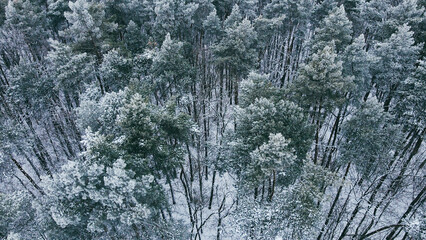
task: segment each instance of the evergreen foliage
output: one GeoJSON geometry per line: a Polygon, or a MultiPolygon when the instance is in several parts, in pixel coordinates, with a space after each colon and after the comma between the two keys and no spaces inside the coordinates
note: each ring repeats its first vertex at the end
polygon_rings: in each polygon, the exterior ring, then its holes
{"type": "Polygon", "coordinates": [[[192,239],[314,239],[318,240],[371,239],[425,239],[425,143],[426,129],[425,0],[79,0],[0,0],[0,239],[192,239]]]}

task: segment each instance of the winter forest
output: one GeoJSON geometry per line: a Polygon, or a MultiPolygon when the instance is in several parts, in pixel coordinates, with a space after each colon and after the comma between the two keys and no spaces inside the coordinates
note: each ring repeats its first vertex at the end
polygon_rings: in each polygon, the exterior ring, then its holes
{"type": "Polygon", "coordinates": [[[213,239],[329,240],[426,239],[426,58],[426,33],[426,0],[0,0],[0,238],[9,240],[122,239],[206,240],[213,239]]]}

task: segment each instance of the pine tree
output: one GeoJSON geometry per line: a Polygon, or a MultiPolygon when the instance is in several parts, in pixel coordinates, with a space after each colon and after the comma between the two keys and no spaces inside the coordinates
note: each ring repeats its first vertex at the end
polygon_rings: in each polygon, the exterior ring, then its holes
{"type": "Polygon", "coordinates": [[[343,70],[343,62],[338,59],[334,49],[333,43],[331,46],[327,46],[323,49],[313,54],[309,62],[301,67],[299,76],[297,80],[293,85],[290,91],[294,92],[296,100],[308,111],[312,107],[315,114],[322,115],[322,111],[329,112],[346,101],[345,94],[350,91],[353,85],[352,81],[352,77],[344,76],[342,72],[343,70]]]}
{"type": "Polygon", "coordinates": [[[233,13],[225,20],[225,35],[218,45],[216,45],[214,49],[214,53],[216,57],[217,64],[226,66],[239,78],[244,77],[256,61],[256,51],[254,46],[256,42],[257,34],[249,20],[242,18],[239,12],[239,8],[235,5],[233,13]]]}
{"type": "Polygon", "coordinates": [[[346,94],[353,89],[353,80],[352,76],[343,76],[343,62],[338,59],[334,49],[334,41],[331,46],[327,46],[323,49],[312,55],[310,60],[306,65],[302,66],[297,80],[292,85],[289,90],[296,102],[305,109],[305,111],[310,113],[312,121],[316,125],[315,140],[315,146],[313,158],[314,163],[318,163],[318,158],[320,150],[319,142],[320,138],[320,131],[325,117],[337,107],[342,107],[347,100],[346,94]]]}
{"type": "Polygon", "coordinates": [[[402,134],[399,126],[391,123],[392,116],[384,111],[379,103],[373,98],[362,104],[350,119],[344,124],[342,133],[345,138],[340,149],[340,158],[343,163],[352,162],[356,167],[360,175],[366,180],[378,174],[382,174],[387,170],[388,162],[392,159],[392,155],[399,149],[402,134]]]}
{"type": "Polygon", "coordinates": [[[168,96],[183,94],[187,91],[189,86],[194,80],[194,70],[191,65],[186,56],[183,42],[172,40],[168,33],[160,49],[155,49],[152,51],[145,54],[148,59],[152,59],[152,64],[149,71],[154,78],[154,88],[158,92],[160,99],[167,99],[168,96]]]}
{"type": "Polygon", "coordinates": [[[13,67],[9,79],[10,83],[13,87],[7,89],[7,93],[10,97],[10,100],[16,108],[28,111],[28,114],[34,114],[34,116],[38,116],[43,113],[43,109],[50,109],[52,105],[51,101],[57,93],[54,87],[53,81],[44,73],[45,69],[39,63],[22,60],[19,65],[13,67]]]}
{"type": "Polygon", "coordinates": [[[215,61],[218,66],[220,71],[226,70],[230,72],[230,80],[233,88],[229,90],[233,95],[234,104],[238,104],[239,82],[249,73],[250,69],[254,67],[257,59],[256,47],[255,47],[257,40],[257,34],[252,24],[247,18],[242,20],[242,16],[237,5],[235,5],[231,14],[224,22],[225,30],[225,34],[221,41],[213,47],[213,53],[215,57],[215,61]]]}
{"type": "Polygon", "coordinates": [[[47,0],[48,7],[47,8],[47,14],[51,21],[52,26],[54,31],[57,33],[62,30],[66,29],[66,19],[64,15],[64,13],[70,11],[68,4],[69,1],[63,0],[47,0]]]}
{"type": "Polygon", "coordinates": [[[53,175],[52,179],[43,179],[43,188],[46,193],[44,197],[35,202],[38,220],[47,229],[46,234],[54,239],[58,235],[81,238],[93,238],[107,236],[123,237],[131,235],[136,238],[142,236],[149,236],[156,239],[159,235],[172,237],[179,233],[167,232],[171,226],[159,220],[163,210],[168,209],[168,201],[163,188],[158,182],[162,177],[173,178],[173,169],[179,166],[182,160],[181,145],[188,137],[191,125],[188,118],[183,114],[175,115],[175,109],[171,106],[167,109],[160,109],[149,104],[139,95],[128,90],[115,93],[108,93],[97,99],[95,92],[94,100],[90,100],[90,92],[83,108],[78,109],[80,118],[88,116],[93,119],[80,119],[80,127],[87,127],[83,141],[85,149],[81,158],[66,163],[60,172],[53,175]],[[156,223],[152,225],[145,225],[150,222],[156,223]],[[94,114],[90,109],[97,109],[94,114]],[[98,131],[93,132],[92,127],[98,131]]]}
{"type": "Polygon", "coordinates": [[[397,94],[398,99],[396,105],[395,112],[400,119],[404,124],[408,124],[420,127],[425,125],[426,118],[425,111],[424,112],[426,101],[425,97],[426,85],[424,79],[426,79],[426,63],[422,60],[418,60],[416,71],[403,82],[401,87],[397,94]]]}
{"type": "Polygon", "coordinates": [[[344,51],[345,47],[351,42],[352,36],[352,24],[347,17],[343,4],[339,6],[332,9],[326,17],[320,22],[320,27],[316,29],[313,42],[312,52],[316,52],[321,49],[328,45],[333,40],[335,44],[335,51],[338,53],[344,51]]]}
{"type": "Polygon", "coordinates": [[[115,31],[117,27],[117,24],[107,22],[105,18],[105,6],[101,3],[89,2],[85,0],[77,0],[77,1],[69,3],[70,12],[65,12],[64,15],[70,26],[59,34],[64,37],[71,37],[75,43],[75,49],[95,55],[99,64],[102,60],[102,50],[108,46],[104,40],[107,38],[107,34],[115,31]]]}
{"type": "Polygon", "coordinates": [[[155,18],[154,27],[156,35],[156,39],[159,41],[163,41],[165,36],[170,33],[174,37],[180,40],[184,40],[188,37],[190,31],[189,30],[190,25],[194,23],[192,18],[199,5],[195,3],[186,3],[185,1],[181,0],[174,1],[170,0],[154,0],[155,10],[155,18]]]}
{"type": "Polygon", "coordinates": [[[409,239],[422,237],[425,190],[424,184],[425,93],[425,0],[71,0],[0,0],[0,239],[318,239],[409,239]]]}
{"type": "Polygon", "coordinates": [[[238,109],[236,120],[235,138],[231,144],[233,150],[232,157],[233,161],[232,166],[237,173],[243,170],[250,162],[250,153],[269,141],[270,134],[282,134],[282,136],[291,141],[288,145],[290,149],[294,148],[300,164],[300,160],[306,156],[312,136],[312,127],[307,123],[307,119],[300,108],[291,102],[280,100],[276,102],[263,98],[258,98],[255,102],[244,108],[238,109]]]}
{"type": "Polygon", "coordinates": [[[420,27],[421,20],[424,13],[424,5],[423,8],[419,5],[417,0],[405,0],[396,2],[388,0],[376,0],[372,1],[361,1],[359,7],[359,16],[357,20],[361,24],[363,23],[367,38],[369,43],[370,43],[372,39],[382,41],[389,38],[393,34],[398,31],[399,27],[404,24],[409,24],[409,26],[417,31],[420,27]]]}
{"type": "Polygon", "coordinates": [[[406,23],[398,28],[397,32],[393,34],[390,38],[381,43],[378,43],[375,50],[375,55],[381,58],[381,61],[375,65],[375,81],[378,91],[377,95],[379,100],[384,102],[384,107],[385,111],[389,111],[390,104],[395,94],[400,85],[415,68],[415,64],[420,50],[420,46],[414,45],[413,32],[410,31],[410,28],[406,23]]]}
{"type": "Polygon", "coordinates": [[[192,28],[197,31],[199,31],[202,35],[204,32],[204,23],[212,12],[216,12],[216,10],[212,2],[214,2],[211,0],[195,0],[193,1],[195,5],[198,5],[194,12],[193,16],[192,17],[192,28]]]}
{"type": "Polygon", "coordinates": [[[141,171],[147,171],[151,168],[148,166],[154,167],[158,174],[162,172],[166,175],[174,168],[178,167],[182,160],[181,145],[187,137],[190,125],[188,118],[184,115],[173,116],[167,116],[170,112],[158,109],[151,105],[147,104],[139,94],[135,94],[125,106],[121,110],[118,120],[124,134],[124,138],[120,148],[124,150],[126,154],[137,156],[138,158],[151,160],[145,163],[150,165],[140,166],[144,162],[140,162],[136,159],[132,159],[132,167],[141,171]],[[169,144],[171,141],[176,143],[173,145],[169,144]]]}
{"type": "Polygon", "coordinates": [[[338,1],[334,0],[325,0],[321,1],[313,1],[312,4],[314,5],[314,9],[312,21],[314,25],[314,28],[317,28],[321,26],[321,23],[325,17],[326,18],[330,13],[330,12],[338,6],[338,1]]]}
{"type": "MultiPolygon", "coordinates": [[[[157,194],[157,190],[153,184],[153,177],[149,175],[135,178],[131,170],[127,169],[124,160],[120,159],[113,161],[110,165],[106,165],[101,162],[92,162],[89,154],[95,154],[94,148],[99,148],[104,140],[101,136],[88,134],[86,142],[90,144],[98,144],[97,146],[87,145],[88,151],[85,155],[89,162],[70,162],[65,165],[61,173],[54,175],[53,179],[47,179],[43,180],[43,186],[46,191],[46,195],[35,202],[39,222],[47,230],[43,233],[52,238],[63,236],[75,238],[122,237],[131,235],[137,238],[142,234],[152,237],[156,235],[155,229],[144,231],[143,226],[155,216],[155,208],[152,208],[147,200],[157,194]]],[[[107,152],[108,149],[101,149],[107,152]]]]}
{"type": "Polygon", "coordinates": [[[117,119],[121,109],[126,99],[126,91],[111,92],[102,96],[98,89],[90,85],[81,96],[81,105],[75,109],[78,117],[77,124],[81,132],[83,132],[90,127],[91,130],[105,135],[110,134],[119,134],[119,128],[116,124],[117,119]]]}
{"type": "Polygon", "coordinates": [[[47,41],[49,32],[48,27],[48,21],[46,15],[46,11],[37,1],[23,0],[19,0],[15,1],[9,1],[5,9],[5,17],[6,15],[5,25],[11,28],[17,29],[23,34],[25,42],[30,47],[33,60],[40,60],[42,55],[46,52],[47,48],[47,41]]]}
{"type": "Polygon", "coordinates": [[[264,15],[259,16],[256,20],[256,29],[259,34],[259,39],[261,39],[258,44],[262,44],[263,41],[269,41],[273,34],[277,32],[287,33],[291,33],[293,29],[297,30],[295,34],[300,35],[307,31],[307,25],[311,17],[309,16],[313,15],[314,8],[314,4],[312,0],[305,0],[301,1],[291,0],[273,0],[265,6],[264,11],[264,15]]]}
{"type": "Polygon", "coordinates": [[[7,194],[1,193],[0,196],[0,237],[7,239],[13,239],[14,235],[16,239],[29,238],[35,237],[36,229],[34,218],[34,213],[31,208],[31,198],[29,194],[19,191],[15,191],[17,192],[7,194]],[[32,227],[31,224],[34,224],[32,227]]]}
{"type": "Polygon", "coordinates": [[[243,16],[241,13],[240,9],[238,5],[234,5],[232,9],[232,11],[230,15],[225,19],[224,24],[225,28],[229,28],[235,26],[236,26],[243,20],[243,16]]]}
{"type": "MultiPolygon", "coordinates": [[[[290,141],[286,139],[279,133],[277,134],[271,134],[268,141],[263,144],[257,149],[250,153],[251,160],[244,174],[245,181],[248,181],[247,187],[257,187],[261,185],[271,177],[275,185],[276,178],[286,179],[288,183],[293,181],[296,175],[293,171],[297,168],[296,164],[297,160],[294,149],[289,148],[290,141]]],[[[269,199],[272,199],[273,194],[272,189],[269,193],[269,199]]]]}
{"type": "Polygon", "coordinates": [[[341,55],[343,63],[343,76],[353,76],[353,80],[356,87],[352,90],[352,97],[356,102],[361,101],[362,98],[368,94],[372,87],[372,70],[373,66],[377,63],[379,59],[372,54],[366,50],[367,45],[365,42],[364,35],[361,35],[355,39],[352,43],[346,47],[345,51],[341,55]]]}
{"type": "Polygon", "coordinates": [[[85,53],[77,54],[73,52],[71,47],[52,40],[50,43],[52,49],[47,53],[46,59],[49,63],[47,71],[54,84],[54,89],[63,91],[67,100],[67,106],[71,108],[73,102],[78,106],[79,100],[79,95],[83,90],[85,85],[95,81],[95,58],[85,53]]]}
{"type": "Polygon", "coordinates": [[[141,27],[137,25],[134,21],[130,20],[126,28],[124,38],[125,38],[125,42],[126,48],[130,53],[134,55],[142,53],[148,42],[148,37],[146,33],[142,31],[141,27]]]}
{"type": "Polygon", "coordinates": [[[222,28],[221,27],[221,23],[219,17],[217,16],[217,12],[215,8],[212,12],[210,12],[206,19],[203,21],[203,25],[204,29],[206,32],[206,38],[209,39],[214,42],[213,38],[214,39],[220,39],[223,32],[222,28]]]}
{"type": "Polygon", "coordinates": [[[319,203],[326,197],[323,190],[322,191],[323,186],[334,184],[338,179],[335,174],[326,169],[311,162],[307,162],[304,167],[300,176],[300,180],[292,186],[292,188],[287,199],[283,204],[285,210],[288,217],[284,220],[288,229],[284,228],[284,232],[289,232],[294,236],[301,239],[308,238],[315,236],[318,222],[322,217],[321,207],[319,203]]]}
{"type": "Polygon", "coordinates": [[[279,89],[274,87],[270,82],[267,75],[255,73],[256,72],[250,72],[246,79],[243,80],[241,84],[240,103],[240,107],[245,108],[249,106],[254,103],[257,99],[264,98],[271,99],[271,97],[274,101],[278,101],[282,98],[283,92],[279,89]]]}
{"type": "Polygon", "coordinates": [[[114,49],[105,54],[104,55],[103,61],[99,68],[99,74],[106,86],[108,91],[117,91],[127,86],[130,80],[132,71],[132,67],[131,60],[124,57],[118,51],[114,49]]]}
{"type": "Polygon", "coordinates": [[[227,18],[231,13],[234,6],[235,6],[235,2],[232,0],[227,0],[221,1],[217,0],[213,0],[212,2],[214,5],[218,15],[221,20],[223,20],[227,18]]]}
{"type": "Polygon", "coordinates": [[[264,18],[270,19],[274,23],[282,26],[283,29],[288,28],[298,24],[303,26],[310,18],[309,14],[313,14],[314,6],[313,1],[309,0],[298,1],[292,0],[273,0],[265,6],[264,12],[265,14],[264,18]]]}

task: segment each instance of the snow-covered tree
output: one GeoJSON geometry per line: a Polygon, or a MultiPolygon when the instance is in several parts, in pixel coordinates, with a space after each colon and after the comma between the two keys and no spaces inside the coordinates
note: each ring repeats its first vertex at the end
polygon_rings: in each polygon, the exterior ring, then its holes
{"type": "Polygon", "coordinates": [[[400,85],[415,68],[415,64],[420,50],[420,46],[416,45],[413,38],[413,32],[410,31],[410,28],[406,23],[398,28],[397,32],[391,35],[391,37],[383,42],[377,44],[375,51],[375,55],[381,58],[381,61],[375,65],[375,82],[379,91],[377,93],[379,100],[384,101],[384,107],[385,111],[388,111],[391,102],[396,92],[400,85]]]}
{"type": "Polygon", "coordinates": [[[330,44],[333,40],[335,44],[335,51],[339,53],[343,51],[347,45],[351,42],[352,36],[352,24],[347,17],[343,4],[338,7],[334,7],[330,12],[321,22],[318,28],[316,29],[313,41],[312,51],[316,52],[321,49],[330,44]]]}
{"type": "Polygon", "coordinates": [[[322,49],[312,55],[310,60],[308,63],[301,67],[297,81],[293,85],[292,91],[293,91],[297,100],[302,106],[308,110],[313,107],[315,114],[321,115],[323,110],[327,112],[344,103],[346,100],[345,94],[350,91],[353,85],[351,76],[344,76],[342,72],[343,70],[343,62],[339,60],[336,53],[335,54],[334,44],[326,46],[322,49]]]}
{"type": "Polygon", "coordinates": [[[426,77],[426,62],[423,60],[419,60],[415,72],[404,81],[397,95],[398,99],[396,106],[395,112],[400,119],[401,122],[407,124],[411,124],[415,126],[424,126],[426,119],[425,110],[426,98],[425,94],[423,94],[426,90],[426,84],[424,80],[426,77]]]}
{"type": "Polygon", "coordinates": [[[105,54],[104,53],[104,58],[102,63],[99,68],[99,74],[106,86],[108,91],[116,91],[123,88],[128,85],[130,80],[132,71],[132,67],[131,60],[124,57],[118,51],[114,49],[105,54]]]}
{"type": "Polygon", "coordinates": [[[17,191],[13,193],[0,193],[0,237],[4,239],[14,239],[12,236],[16,237],[15,239],[20,239],[37,238],[40,233],[36,228],[36,223],[34,220],[34,213],[31,208],[31,197],[27,192],[17,191]]]}
{"type": "Polygon", "coordinates": [[[395,152],[399,150],[402,135],[400,127],[392,123],[392,116],[384,111],[379,103],[373,98],[363,103],[350,119],[346,122],[343,128],[342,133],[345,138],[340,149],[340,158],[344,163],[353,162],[359,173],[366,179],[377,174],[384,173],[387,169],[388,164],[395,152]]]}
{"type": "Polygon", "coordinates": [[[42,225],[44,232],[49,238],[64,237],[75,239],[81,238],[124,237],[132,236],[138,238],[142,236],[158,236],[161,223],[154,223],[159,210],[152,206],[152,198],[158,199],[159,190],[156,186],[152,175],[136,176],[132,170],[126,168],[125,160],[119,158],[111,163],[103,163],[101,158],[97,160],[91,158],[93,154],[103,154],[110,151],[104,144],[105,138],[100,135],[88,132],[85,139],[87,150],[85,154],[86,161],[72,161],[63,166],[62,172],[55,174],[52,179],[44,179],[43,184],[46,195],[35,202],[38,220],[42,225]]]}
{"type": "Polygon", "coordinates": [[[64,13],[70,27],[59,33],[64,37],[73,39],[75,43],[75,48],[80,51],[89,53],[95,55],[98,62],[102,62],[102,50],[106,48],[110,45],[105,41],[109,34],[117,30],[117,24],[107,22],[105,16],[105,5],[101,2],[89,2],[86,0],[78,0],[74,2],[69,1],[69,7],[71,11],[64,13]]]}
{"type": "MultiPolygon", "coordinates": [[[[276,134],[271,134],[268,141],[260,146],[259,148],[250,153],[251,160],[248,166],[244,177],[249,184],[250,187],[258,187],[271,176],[273,182],[278,178],[285,179],[290,182],[295,178],[293,171],[298,170],[296,165],[297,159],[294,149],[288,148],[290,141],[285,139],[280,133],[276,134]]],[[[273,192],[269,192],[269,198],[272,198],[273,192]]]]}
{"type": "Polygon", "coordinates": [[[425,0],[70,0],[0,0],[0,239],[318,239],[409,239],[422,237],[425,193],[424,180],[425,101],[425,0]]]}
{"type": "Polygon", "coordinates": [[[370,91],[372,87],[372,69],[379,59],[371,53],[366,50],[366,45],[364,35],[361,34],[360,36],[353,40],[351,44],[347,46],[345,50],[342,54],[341,58],[343,62],[343,70],[342,72],[344,76],[352,76],[355,87],[352,92],[352,96],[356,102],[361,100],[370,91]]]}
{"type": "Polygon", "coordinates": [[[221,41],[216,46],[215,44],[214,52],[217,64],[225,66],[238,78],[240,79],[245,76],[254,65],[256,60],[256,51],[255,47],[257,35],[252,25],[248,19],[242,19],[238,6],[235,5],[231,14],[224,22],[225,28],[225,34],[221,41]]]}
{"type": "Polygon", "coordinates": [[[48,73],[54,84],[54,88],[58,90],[60,89],[64,91],[65,95],[67,96],[68,106],[71,106],[73,100],[78,104],[79,95],[83,90],[85,84],[89,84],[96,81],[95,74],[95,58],[85,53],[74,54],[71,47],[56,41],[51,41],[51,49],[47,54],[46,58],[49,63],[48,73]]]}
{"type": "Polygon", "coordinates": [[[189,62],[185,53],[184,43],[170,38],[170,34],[167,34],[164,41],[161,46],[161,48],[146,53],[147,58],[152,59],[152,64],[149,72],[152,74],[154,87],[162,99],[175,95],[183,94],[188,91],[188,88],[194,80],[194,70],[189,62]]]}
{"type": "Polygon", "coordinates": [[[125,43],[127,50],[133,54],[142,53],[148,41],[148,37],[146,33],[147,32],[143,32],[141,27],[136,23],[134,21],[130,20],[126,28],[124,38],[125,36],[125,43]]]}
{"type": "Polygon", "coordinates": [[[8,27],[13,28],[19,31],[23,34],[25,43],[29,45],[33,59],[36,60],[41,60],[41,54],[45,53],[47,49],[47,41],[49,32],[48,27],[48,21],[46,15],[46,10],[42,7],[40,2],[36,1],[26,0],[18,0],[16,1],[9,1],[5,9],[5,17],[6,15],[5,24],[8,27]]]}

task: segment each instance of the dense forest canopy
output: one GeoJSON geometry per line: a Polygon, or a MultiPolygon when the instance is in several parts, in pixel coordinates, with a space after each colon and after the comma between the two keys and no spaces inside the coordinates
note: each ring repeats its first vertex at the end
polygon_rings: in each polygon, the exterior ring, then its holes
{"type": "Polygon", "coordinates": [[[0,0],[0,239],[308,239],[326,240],[361,239],[426,239],[426,148],[424,140],[426,133],[426,34],[426,0],[72,0],[0,0]]]}

